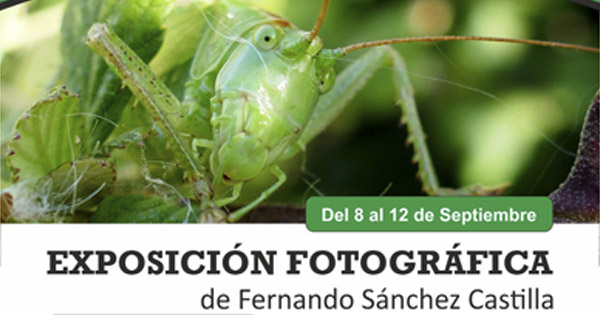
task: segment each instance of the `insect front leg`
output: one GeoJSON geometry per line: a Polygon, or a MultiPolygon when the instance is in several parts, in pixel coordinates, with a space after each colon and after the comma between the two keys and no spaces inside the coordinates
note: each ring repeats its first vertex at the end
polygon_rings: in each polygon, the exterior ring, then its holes
{"type": "Polygon", "coordinates": [[[238,183],[233,186],[233,189],[230,197],[227,197],[220,199],[215,200],[216,205],[220,207],[222,207],[231,203],[235,201],[240,197],[241,191],[243,187],[243,183],[238,183]]]}
{"type": "Polygon", "coordinates": [[[394,84],[398,94],[398,100],[397,105],[401,107],[403,112],[402,123],[407,126],[408,134],[407,144],[412,144],[414,148],[414,155],[413,160],[418,166],[418,177],[422,182],[424,192],[431,195],[490,195],[499,194],[504,188],[497,188],[487,189],[478,185],[457,189],[453,189],[441,187],[426,143],[426,137],[419,118],[412,86],[409,79],[405,64],[398,52],[386,46],[371,49],[343,71],[338,78],[334,87],[331,91],[320,98],[312,118],[295,149],[300,150],[331,123],[352,99],[360,89],[364,87],[368,80],[379,68],[392,66],[394,74],[394,84]]]}
{"type": "Polygon", "coordinates": [[[274,165],[269,168],[269,169],[273,175],[277,176],[277,182],[273,185],[261,193],[259,197],[242,208],[239,209],[232,213],[228,217],[228,222],[236,222],[250,211],[255,207],[266,199],[282,186],[287,179],[286,175],[278,166],[274,165]]]}
{"type": "MultiPolygon", "coordinates": [[[[114,33],[104,23],[96,23],[89,29],[87,42],[88,46],[101,56],[115,73],[120,77],[157,123],[170,143],[177,151],[189,179],[193,181],[205,180],[208,175],[206,170],[199,161],[197,155],[192,148],[191,139],[180,131],[180,127],[185,125],[187,109],[183,107],[179,101],[166,86],[135,53],[114,33]]],[[[196,192],[204,197],[210,192],[196,192]]]]}

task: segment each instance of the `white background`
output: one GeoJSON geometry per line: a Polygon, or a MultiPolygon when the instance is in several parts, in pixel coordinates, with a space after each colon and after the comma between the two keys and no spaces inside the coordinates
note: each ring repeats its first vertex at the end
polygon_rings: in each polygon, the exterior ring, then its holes
{"type": "Polygon", "coordinates": [[[378,293],[385,287],[388,293],[418,293],[420,287],[424,287],[428,293],[461,293],[462,311],[422,311],[398,310],[378,311],[383,314],[437,314],[442,313],[465,314],[502,314],[523,313],[523,311],[473,311],[468,306],[467,295],[476,288],[499,294],[530,287],[539,287],[541,291],[554,295],[554,311],[525,311],[529,314],[600,314],[600,269],[598,265],[598,225],[557,225],[548,233],[311,233],[302,225],[232,225],[226,226],[208,225],[2,225],[2,265],[0,269],[0,314],[12,315],[91,314],[265,314],[305,313],[307,311],[261,311],[249,309],[239,310],[237,302],[239,288],[249,288],[256,292],[267,293],[330,293],[336,286],[340,293],[354,294],[355,306],[352,311],[309,311],[318,314],[360,314],[374,312],[362,310],[362,290],[370,288],[378,293]],[[301,276],[284,275],[288,265],[285,252],[289,250],[357,250],[361,251],[378,250],[390,255],[397,250],[437,250],[442,254],[459,241],[459,250],[550,250],[550,265],[554,272],[552,276],[542,275],[420,275],[398,276],[389,271],[377,276],[366,275],[357,268],[357,275],[341,276],[339,270],[328,276],[320,276],[311,272],[304,262],[301,276]],[[224,254],[240,242],[242,251],[261,250],[277,250],[276,271],[274,276],[245,274],[241,276],[171,275],[150,276],[146,274],[129,276],[112,267],[109,275],[47,275],[49,261],[46,251],[51,250],[111,250],[118,253],[128,250],[137,250],[144,253],[154,250],[221,250],[224,254]],[[230,294],[233,307],[226,311],[201,309],[200,296],[211,289],[230,294]]]}

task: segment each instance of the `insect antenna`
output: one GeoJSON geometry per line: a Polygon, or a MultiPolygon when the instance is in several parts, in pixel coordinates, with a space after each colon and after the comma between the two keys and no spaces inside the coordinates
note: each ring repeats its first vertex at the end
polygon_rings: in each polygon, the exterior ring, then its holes
{"type": "Polygon", "coordinates": [[[316,38],[324,22],[328,9],[330,1],[331,0],[324,0],[317,21],[308,38],[308,41],[311,42],[316,38]]]}
{"type": "Polygon", "coordinates": [[[341,50],[344,55],[354,51],[366,48],[394,44],[406,43],[425,42],[463,41],[473,41],[496,42],[527,44],[539,46],[568,49],[598,53],[600,53],[600,49],[592,47],[557,42],[537,40],[503,38],[499,37],[475,36],[424,36],[422,37],[412,37],[389,39],[357,43],[341,48],[341,50]]]}

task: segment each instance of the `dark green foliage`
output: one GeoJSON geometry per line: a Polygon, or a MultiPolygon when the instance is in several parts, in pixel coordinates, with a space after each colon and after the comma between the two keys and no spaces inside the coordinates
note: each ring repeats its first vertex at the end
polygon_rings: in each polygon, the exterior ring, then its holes
{"type": "Polygon", "coordinates": [[[150,197],[139,195],[135,195],[119,196],[115,195],[107,198],[101,203],[95,214],[91,217],[90,222],[95,223],[174,223],[191,222],[195,223],[198,219],[195,213],[190,211],[188,207],[181,204],[177,204],[171,200],[166,200],[160,197],[150,197]]]}

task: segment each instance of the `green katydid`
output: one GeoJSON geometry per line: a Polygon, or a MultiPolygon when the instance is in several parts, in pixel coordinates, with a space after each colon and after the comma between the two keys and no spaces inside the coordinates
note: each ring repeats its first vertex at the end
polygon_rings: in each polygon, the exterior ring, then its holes
{"type": "Polygon", "coordinates": [[[220,0],[202,8],[205,22],[191,66],[184,99],[180,101],[134,52],[103,23],[93,25],[88,34],[88,45],[99,54],[124,82],[151,115],[179,156],[179,164],[185,171],[185,179],[192,183],[197,199],[205,210],[218,210],[238,198],[245,182],[268,170],[277,178],[276,182],[253,201],[227,216],[227,221],[235,222],[268,197],[286,181],[286,176],[277,164],[303,150],[312,139],[324,130],[349,102],[354,94],[366,84],[364,79],[383,66],[393,66],[396,90],[415,153],[424,192],[435,195],[493,194],[499,191],[475,186],[458,189],[440,187],[427,146],[404,62],[399,53],[386,45],[401,43],[463,40],[520,43],[588,51],[599,53],[598,49],[575,45],[542,41],[466,36],[440,36],[394,39],[354,44],[342,48],[326,49],[318,35],[325,18],[330,0],[325,0],[315,26],[311,31],[300,30],[284,19],[233,0],[220,0]],[[336,77],[333,67],[338,60],[354,50],[372,48],[336,77]],[[227,191],[228,195],[217,195],[214,191],[227,191]],[[232,187],[228,191],[221,187],[232,187]]]}

